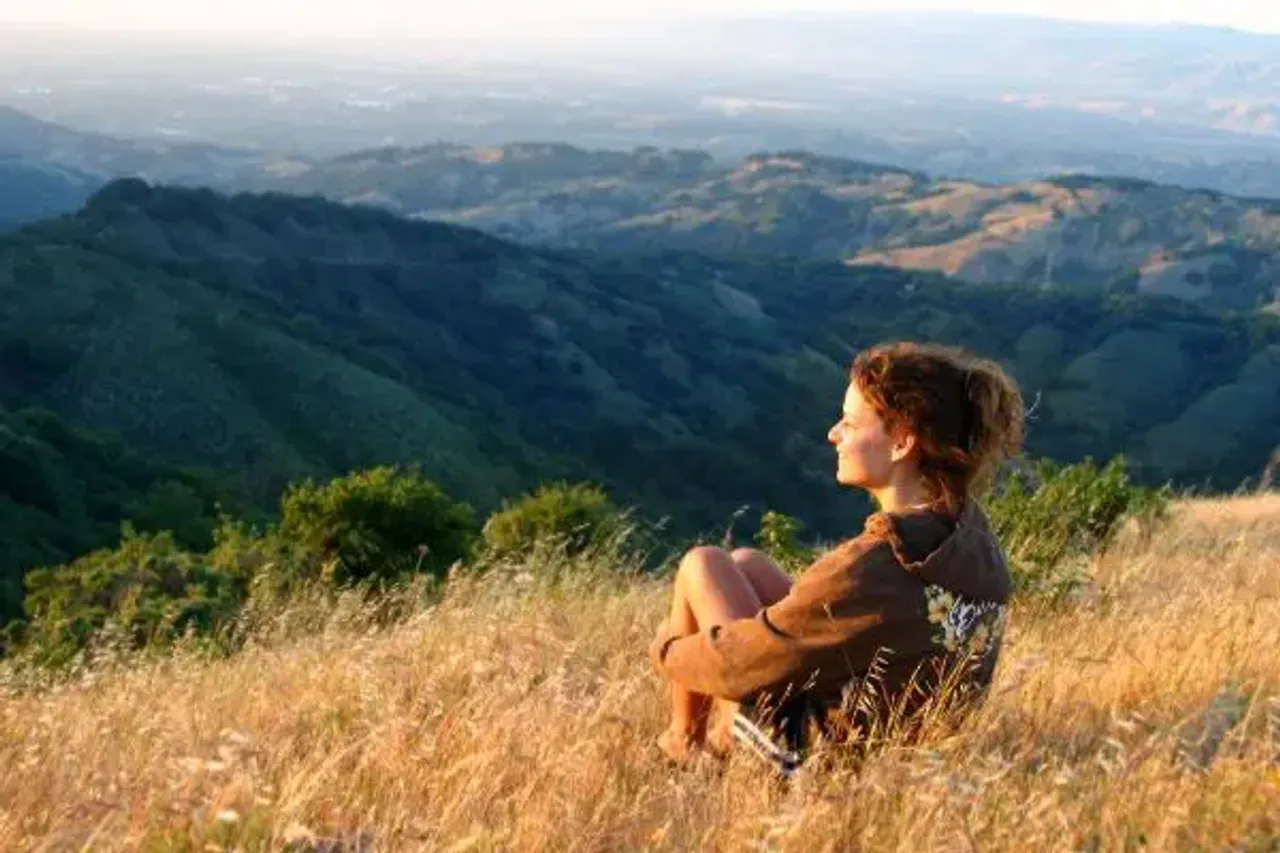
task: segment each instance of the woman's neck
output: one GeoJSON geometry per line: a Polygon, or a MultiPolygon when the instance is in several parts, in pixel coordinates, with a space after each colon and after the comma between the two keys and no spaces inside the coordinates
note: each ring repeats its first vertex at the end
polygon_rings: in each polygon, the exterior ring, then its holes
{"type": "Polygon", "coordinates": [[[891,513],[899,513],[927,508],[935,502],[934,497],[924,483],[918,480],[899,483],[890,483],[883,488],[870,492],[882,512],[891,513]]]}

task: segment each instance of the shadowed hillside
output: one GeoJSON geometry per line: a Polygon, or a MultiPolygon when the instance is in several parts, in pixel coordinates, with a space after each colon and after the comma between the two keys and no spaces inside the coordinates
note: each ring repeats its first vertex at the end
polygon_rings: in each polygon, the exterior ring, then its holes
{"type": "Polygon", "coordinates": [[[81,213],[0,239],[0,404],[48,406],[74,422],[117,433],[133,447],[182,463],[220,467],[245,494],[273,499],[288,481],[382,462],[419,461],[448,489],[482,507],[550,475],[598,477],[627,502],[699,529],[719,524],[741,504],[777,506],[823,529],[841,528],[853,509],[833,491],[825,438],[853,351],[879,340],[907,337],[962,343],[1008,364],[1035,407],[1030,450],[1066,461],[1126,452],[1144,477],[1231,487],[1258,474],[1277,441],[1280,327],[1267,317],[1218,319],[1173,302],[1006,287],[957,287],[941,277],[813,261],[725,260],[694,254],[619,255],[527,249],[458,227],[411,221],[316,200],[159,188],[124,180],[101,190],[81,213]]]}
{"type": "Polygon", "coordinates": [[[171,530],[186,547],[207,547],[214,525],[215,503],[220,496],[211,479],[145,457],[108,438],[70,427],[48,411],[32,410],[9,412],[0,409],[0,628],[22,613],[22,576],[33,567],[61,564],[93,549],[112,545],[119,539],[122,522],[129,520],[137,529],[149,531],[171,530]]]}

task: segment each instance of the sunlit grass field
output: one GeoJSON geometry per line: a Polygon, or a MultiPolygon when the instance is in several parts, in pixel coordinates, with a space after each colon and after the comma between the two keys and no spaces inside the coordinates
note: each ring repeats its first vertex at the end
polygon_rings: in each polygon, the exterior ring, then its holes
{"type": "Polygon", "coordinates": [[[622,575],[606,564],[556,574],[537,564],[452,581],[441,596],[417,598],[409,618],[390,622],[383,607],[346,600],[333,609],[302,601],[260,619],[259,641],[226,660],[181,651],[160,660],[97,664],[69,683],[35,686],[0,668],[0,849],[9,850],[1055,850],[1280,850],[1280,495],[1177,503],[1170,521],[1148,542],[1130,533],[1092,563],[1093,583],[1065,607],[1018,603],[992,697],[957,733],[916,747],[887,748],[864,763],[778,785],[747,755],[676,771],[663,763],[652,743],[665,721],[665,690],[645,659],[646,647],[668,601],[665,580],[622,575]]]}

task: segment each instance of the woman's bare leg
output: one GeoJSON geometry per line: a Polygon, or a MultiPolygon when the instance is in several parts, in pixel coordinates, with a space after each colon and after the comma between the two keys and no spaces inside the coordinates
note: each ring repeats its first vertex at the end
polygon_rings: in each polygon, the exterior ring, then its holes
{"type": "MultiPolygon", "coordinates": [[[[763,607],[784,597],[790,588],[791,580],[762,553],[743,548],[730,554],[715,547],[698,547],[686,554],[677,572],[670,621],[671,630],[680,634],[696,633],[701,627],[753,616],[763,607]]],[[[714,704],[712,697],[695,693],[672,681],[672,720],[668,731],[661,738],[662,747],[674,757],[686,757],[691,748],[702,746],[707,741],[709,719],[714,704]]]]}
{"type": "Polygon", "coordinates": [[[788,594],[792,585],[792,579],[775,563],[765,554],[755,549],[741,548],[732,552],[731,557],[736,565],[742,570],[763,604],[767,606],[780,600],[788,594]]]}

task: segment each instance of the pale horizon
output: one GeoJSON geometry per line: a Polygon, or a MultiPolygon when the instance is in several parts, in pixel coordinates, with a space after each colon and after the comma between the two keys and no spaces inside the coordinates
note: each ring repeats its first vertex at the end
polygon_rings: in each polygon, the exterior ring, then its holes
{"type": "Polygon", "coordinates": [[[96,3],[85,0],[43,0],[20,9],[0,11],[0,24],[142,33],[239,34],[331,39],[375,37],[426,38],[535,38],[595,32],[615,26],[799,12],[931,11],[1005,14],[1098,23],[1199,25],[1280,34],[1280,6],[1266,10],[1254,0],[1169,0],[1153,9],[1150,0],[1041,0],[1035,3],[1016,0],[947,0],[886,2],[882,0],[788,2],[784,0],[705,0],[696,3],[677,0],[615,0],[606,7],[583,0],[547,0],[537,3],[514,0],[473,0],[431,10],[397,0],[365,0],[358,7],[349,0],[196,0],[181,5],[157,0],[116,0],[96,3]]]}

